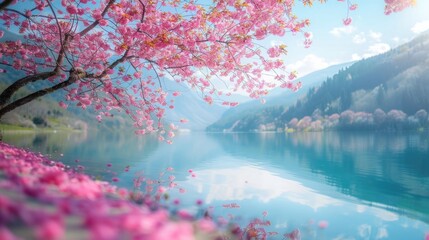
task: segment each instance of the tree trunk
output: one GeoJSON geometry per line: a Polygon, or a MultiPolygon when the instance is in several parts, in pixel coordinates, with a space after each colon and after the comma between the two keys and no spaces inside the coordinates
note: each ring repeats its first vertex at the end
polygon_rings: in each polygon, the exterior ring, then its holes
{"type": "Polygon", "coordinates": [[[55,75],[57,73],[53,71],[51,72],[45,72],[32,75],[24,77],[16,81],[4,90],[0,95],[0,109],[1,109],[9,102],[12,95],[22,87],[32,82],[37,82],[35,81],[46,79],[55,75]]]}
{"type": "Polygon", "coordinates": [[[4,1],[0,3],[0,11],[4,9],[14,1],[12,0],[4,0],[4,1]]]}
{"type": "Polygon", "coordinates": [[[0,108],[0,119],[7,113],[25,104],[34,100],[39,97],[43,96],[58,90],[66,87],[76,82],[80,77],[84,77],[86,74],[76,70],[72,69],[70,72],[69,78],[67,80],[57,84],[51,87],[45,88],[28,95],[22,98],[16,100],[0,108]]]}

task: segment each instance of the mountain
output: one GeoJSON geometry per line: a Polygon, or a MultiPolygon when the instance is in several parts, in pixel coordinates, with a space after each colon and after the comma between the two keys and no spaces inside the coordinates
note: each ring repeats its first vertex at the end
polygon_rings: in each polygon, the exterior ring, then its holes
{"type": "MultiPolygon", "coordinates": [[[[2,123],[17,125],[25,127],[36,128],[50,127],[55,128],[82,128],[82,126],[105,130],[115,131],[128,129],[133,133],[131,119],[123,113],[115,113],[114,118],[104,118],[100,124],[96,119],[97,113],[91,108],[84,110],[72,103],[70,103],[67,109],[63,109],[58,106],[58,102],[64,100],[64,91],[60,90],[47,96],[38,99],[20,107],[11,112],[6,114],[0,121],[2,123]]],[[[218,120],[221,116],[228,108],[218,105],[214,103],[210,105],[203,101],[203,97],[186,86],[167,79],[162,79],[162,88],[167,92],[180,91],[181,95],[168,100],[174,100],[174,109],[167,109],[164,121],[168,123],[173,123],[183,129],[189,129],[195,131],[199,131],[203,130],[209,125],[218,120]],[[180,123],[180,119],[187,119],[188,123],[180,123]]],[[[0,74],[0,92],[4,89],[16,79],[23,77],[20,73],[9,67],[6,67],[6,72],[0,74]]],[[[13,100],[44,87],[44,83],[40,82],[35,85],[28,86],[21,90],[13,96],[13,100]]],[[[242,102],[247,99],[241,95],[237,95],[224,99],[230,101],[237,101],[242,102]]]]}
{"type": "Polygon", "coordinates": [[[190,89],[184,85],[167,79],[163,79],[162,83],[164,91],[179,91],[180,95],[176,97],[170,98],[167,100],[174,100],[174,109],[170,109],[166,111],[165,121],[174,123],[176,125],[181,129],[189,129],[195,131],[200,131],[205,129],[209,125],[218,120],[223,113],[228,109],[215,103],[209,104],[203,101],[203,96],[198,94],[197,92],[190,89]],[[180,119],[186,119],[187,123],[181,123],[180,119]]]}
{"type": "MultiPolygon", "coordinates": [[[[245,116],[240,116],[232,121],[227,121],[223,118],[208,128],[210,130],[222,130],[226,129],[235,131],[270,130],[283,129],[291,120],[296,119],[292,124],[296,125],[299,121],[304,120],[306,128],[317,121],[321,128],[328,118],[332,117],[339,125],[349,123],[353,123],[355,128],[363,127],[363,122],[369,126],[375,128],[380,117],[387,121],[390,120],[397,123],[401,121],[413,127],[423,124],[427,124],[427,114],[429,107],[429,33],[424,33],[412,41],[383,54],[359,61],[328,78],[319,86],[311,86],[305,94],[292,105],[281,103],[258,109],[245,116]]],[[[381,121],[377,127],[381,127],[381,121]]]]}
{"type": "Polygon", "coordinates": [[[259,113],[265,113],[278,110],[279,107],[288,106],[294,104],[296,100],[303,97],[310,88],[318,86],[329,77],[332,76],[340,70],[348,67],[353,64],[353,62],[349,62],[330,66],[327,68],[313,72],[296,80],[302,82],[302,88],[295,92],[288,89],[278,88],[273,89],[265,99],[265,104],[261,104],[260,100],[255,100],[243,103],[234,108],[227,110],[218,121],[214,123],[207,128],[208,131],[223,131],[224,129],[228,129],[236,131],[243,125],[238,122],[245,122],[253,116],[259,113]]]}

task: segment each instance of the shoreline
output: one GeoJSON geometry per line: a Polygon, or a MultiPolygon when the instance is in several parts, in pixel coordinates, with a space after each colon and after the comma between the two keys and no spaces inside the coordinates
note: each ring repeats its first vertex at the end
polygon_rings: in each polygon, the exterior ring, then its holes
{"type": "Polygon", "coordinates": [[[221,234],[213,221],[205,218],[195,219],[188,214],[173,216],[164,208],[152,209],[144,204],[136,204],[132,199],[134,193],[125,189],[121,189],[106,182],[95,180],[83,173],[75,171],[60,162],[52,160],[43,155],[0,142],[0,206],[0,218],[3,224],[0,228],[0,239],[95,239],[133,239],[137,238],[166,240],[167,239],[213,239],[226,236],[221,234]]]}

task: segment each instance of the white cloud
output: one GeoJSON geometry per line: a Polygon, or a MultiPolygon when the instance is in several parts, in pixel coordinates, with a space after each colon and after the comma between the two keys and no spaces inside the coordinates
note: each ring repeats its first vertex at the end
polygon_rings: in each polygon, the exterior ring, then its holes
{"type": "Polygon", "coordinates": [[[290,71],[297,71],[300,77],[312,72],[325,68],[333,64],[334,63],[328,63],[326,59],[320,57],[313,54],[308,54],[310,55],[306,55],[303,59],[296,62],[287,66],[290,71]]]}
{"type": "Polygon", "coordinates": [[[412,32],[416,34],[419,34],[427,30],[429,30],[429,20],[424,21],[420,22],[419,22],[414,25],[411,29],[412,32]]]}
{"type": "Polygon", "coordinates": [[[362,44],[366,42],[367,40],[365,36],[365,34],[366,33],[362,32],[358,34],[357,34],[354,36],[352,41],[354,42],[352,43],[358,44],[362,44]]]}
{"type": "Polygon", "coordinates": [[[390,50],[390,45],[386,43],[379,43],[369,46],[368,57],[372,56],[386,52],[390,50]]]}
{"type": "Polygon", "coordinates": [[[379,239],[388,238],[389,234],[388,236],[388,232],[386,228],[385,227],[381,227],[380,229],[379,227],[376,237],[376,239],[379,239]]]}
{"type": "Polygon", "coordinates": [[[379,208],[375,208],[372,210],[374,215],[381,219],[385,221],[397,221],[399,218],[400,217],[396,214],[392,212],[379,208]]]}
{"type": "Polygon", "coordinates": [[[368,36],[374,40],[375,41],[379,42],[381,41],[382,33],[378,32],[370,31],[368,34],[368,36]]]}
{"type": "Polygon", "coordinates": [[[370,235],[371,237],[372,227],[370,225],[366,224],[361,224],[363,225],[358,226],[358,233],[360,237],[365,239],[369,239],[370,235]]]}
{"type": "Polygon", "coordinates": [[[354,35],[353,39],[353,43],[358,44],[362,44],[370,40],[377,42],[380,42],[382,37],[382,33],[373,31],[372,30],[367,33],[363,32],[361,32],[359,33],[354,35]]]}
{"type": "Polygon", "coordinates": [[[330,32],[330,33],[336,37],[341,37],[343,35],[347,35],[352,33],[355,32],[356,28],[354,26],[350,25],[346,26],[333,28],[330,32]]]}
{"type": "Polygon", "coordinates": [[[290,201],[296,203],[312,208],[315,211],[321,208],[331,206],[337,206],[342,205],[341,201],[331,197],[317,193],[312,189],[303,185],[300,182],[280,177],[266,170],[250,166],[245,166],[236,168],[224,168],[213,170],[207,170],[195,171],[196,175],[201,177],[191,179],[190,176],[186,182],[180,182],[180,186],[190,186],[189,189],[197,189],[198,193],[207,192],[205,202],[210,203],[217,201],[240,201],[248,199],[258,199],[259,201],[267,203],[276,198],[285,198],[290,201]],[[258,176],[257,180],[253,177],[258,176]]]}
{"type": "Polygon", "coordinates": [[[385,43],[376,43],[378,44],[371,45],[369,48],[369,53],[374,55],[379,54],[386,52],[390,50],[390,45],[385,43]]]}
{"type": "Polygon", "coordinates": [[[352,54],[352,60],[356,61],[364,58],[368,58],[376,55],[381,54],[390,50],[391,48],[389,44],[383,43],[377,43],[370,46],[369,47],[363,54],[356,54],[358,53],[352,54]]]}

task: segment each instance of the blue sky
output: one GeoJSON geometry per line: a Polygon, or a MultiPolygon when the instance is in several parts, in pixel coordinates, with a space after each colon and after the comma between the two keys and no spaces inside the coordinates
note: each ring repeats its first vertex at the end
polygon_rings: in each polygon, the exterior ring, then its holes
{"type": "Polygon", "coordinates": [[[347,4],[332,0],[324,4],[316,4],[312,7],[302,7],[297,5],[296,11],[296,15],[302,18],[309,18],[312,24],[306,29],[313,34],[313,43],[311,47],[306,50],[303,46],[303,37],[287,35],[281,39],[271,40],[271,44],[284,42],[288,47],[288,55],[284,58],[289,70],[297,70],[300,77],[308,73],[334,64],[357,60],[381,53],[411,40],[423,32],[429,29],[429,0],[417,0],[417,5],[398,13],[394,13],[388,16],[384,15],[384,0],[356,0],[351,2],[359,4],[357,10],[350,12],[350,16],[353,20],[351,25],[345,27],[342,21],[347,15],[347,4]]]}

